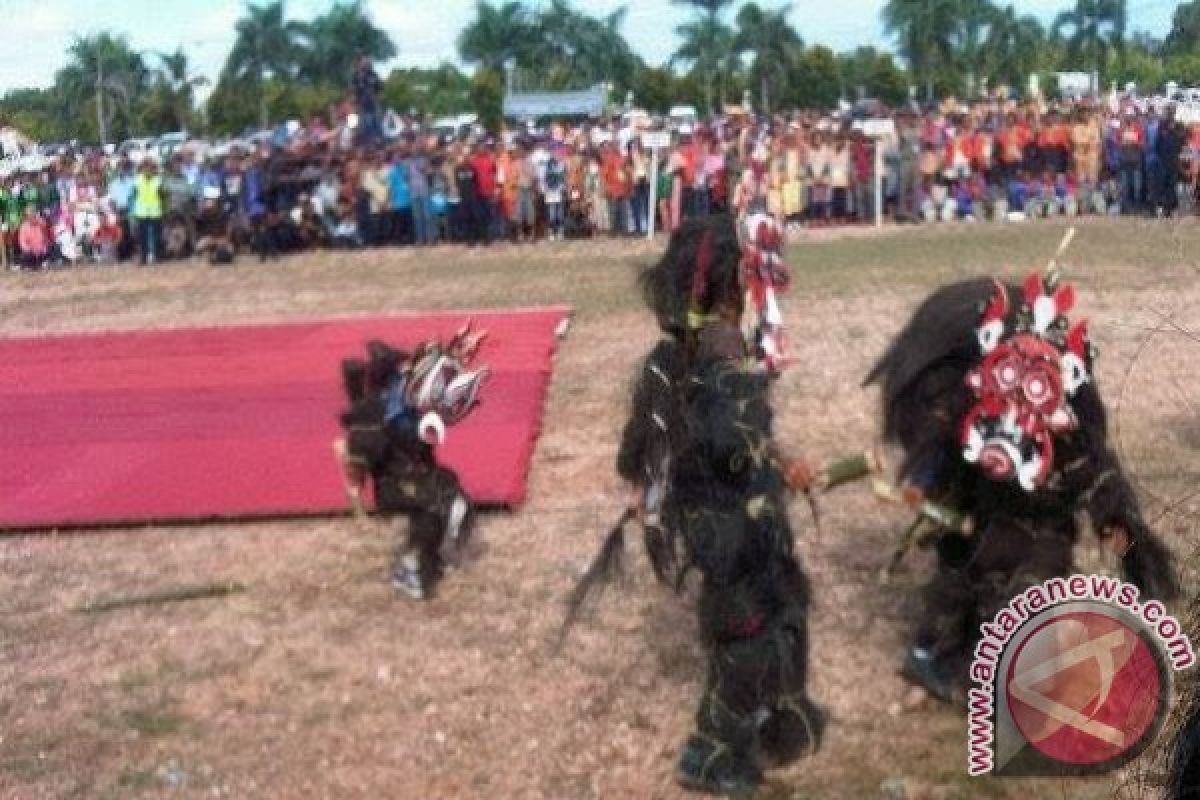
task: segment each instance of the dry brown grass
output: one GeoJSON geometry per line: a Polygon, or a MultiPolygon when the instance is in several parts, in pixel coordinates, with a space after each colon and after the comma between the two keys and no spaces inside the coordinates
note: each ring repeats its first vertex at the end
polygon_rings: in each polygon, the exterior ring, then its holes
{"type": "MultiPolygon", "coordinates": [[[[155,327],[412,309],[571,303],[579,313],[559,353],[526,507],[481,520],[482,558],[445,582],[436,600],[420,606],[397,598],[385,580],[393,535],[359,532],[347,518],[0,538],[0,798],[487,798],[680,798],[672,779],[676,748],[687,731],[702,667],[688,604],[656,587],[637,552],[625,592],[605,595],[557,657],[550,650],[565,595],[614,515],[623,492],[611,468],[631,371],[656,334],[633,289],[635,265],[656,255],[656,245],[598,242],[477,252],[455,249],[308,256],[262,265],[246,260],[227,270],[197,264],[81,271],[0,278],[1,329],[8,334],[119,327],[155,327]],[[244,582],[247,593],[216,599],[82,616],[69,609],[95,595],[220,579],[244,582]]],[[[938,708],[887,714],[905,688],[896,676],[914,584],[926,566],[916,557],[894,587],[880,588],[874,576],[904,519],[852,487],[824,502],[824,538],[816,540],[799,506],[800,551],[818,592],[813,625],[813,691],[835,716],[823,752],[775,776],[778,798],[876,798],[885,779],[905,775],[929,797],[1108,797],[1110,782],[967,781],[963,718],[938,708]]],[[[875,436],[875,396],[857,387],[868,366],[926,289],[946,277],[1003,269],[1013,275],[1051,253],[1061,230],[1032,224],[1018,229],[938,230],[823,236],[795,248],[796,284],[786,308],[801,364],[785,376],[777,395],[782,440],[818,459],[870,442],[875,436]]],[[[1200,330],[1200,291],[1187,249],[1200,254],[1200,233],[1138,223],[1085,225],[1068,262],[1102,350],[1100,373],[1127,458],[1155,514],[1196,486],[1199,467],[1197,344],[1176,333],[1148,334],[1163,312],[1200,330]]],[[[1160,520],[1160,528],[1179,548],[1193,544],[1197,498],[1160,520]]]]}

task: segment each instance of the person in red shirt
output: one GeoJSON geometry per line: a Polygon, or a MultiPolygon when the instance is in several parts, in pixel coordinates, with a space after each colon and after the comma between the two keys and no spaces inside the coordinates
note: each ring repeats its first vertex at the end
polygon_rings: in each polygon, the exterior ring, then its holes
{"type": "Polygon", "coordinates": [[[851,145],[851,160],[854,191],[854,214],[859,223],[868,223],[874,219],[874,191],[873,164],[874,156],[873,143],[860,131],[853,131],[851,145]]]}
{"type": "Polygon", "coordinates": [[[469,160],[470,165],[475,174],[475,183],[477,194],[478,209],[481,215],[480,222],[485,243],[489,243],[493,240],[496,227],[501,219],[497,191],[497,172],[495,156],[487,146],[477,145],[469,160]]]}
{"type": "Polygon", "coordinates": [[[619,236],[628,233],[630,182],[625,160],[614,144],[610,143],[604,146],[601,155],[601,177],[608,203],[612,236],[619,236]]]}
{"type": "Polygon", "coordinates": [[[45,266],[50,256],[50,232],[45,222],[33,207],[29,206],[25,210],[24,217],[17,233],[17,237],[19,252],[19,260],[22,266],[36,269],[45,266]]]}

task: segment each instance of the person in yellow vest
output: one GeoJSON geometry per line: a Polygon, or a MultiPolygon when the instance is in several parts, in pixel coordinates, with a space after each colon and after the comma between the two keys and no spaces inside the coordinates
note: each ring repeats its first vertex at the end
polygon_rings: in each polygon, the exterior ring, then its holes
{"type": "Polygon", "coordinates": [[[151,158],[147,158],[141,162],[133,193],[133,215],[140,244],[140,260],[142,265],[153,264],[157,261],[163,213],[162,182],[157,163],[151,158]]]}

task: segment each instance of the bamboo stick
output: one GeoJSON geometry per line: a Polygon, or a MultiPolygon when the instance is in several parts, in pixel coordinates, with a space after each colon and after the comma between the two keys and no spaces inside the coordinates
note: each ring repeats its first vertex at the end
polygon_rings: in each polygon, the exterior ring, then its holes
{"type": "Polygon", "coordinates": [[[74,609],[82,613],[96,613],[142,605],[154,605],[189,600],[224,596],[245,591],[245,586],[239,583],[227,581],[180,587],[138,595],[117,595],[90,601],[74,609]]]}

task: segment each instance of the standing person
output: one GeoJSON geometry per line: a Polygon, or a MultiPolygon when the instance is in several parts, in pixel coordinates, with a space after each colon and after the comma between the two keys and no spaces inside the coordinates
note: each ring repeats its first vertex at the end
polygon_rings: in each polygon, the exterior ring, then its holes
{"type": "MultiPolygon", "coordinates": [[[[10,240],[19,226],[19,218],[13,219],[13,211],[19,209],[11,190],[11,182],[9,177],[0,178],[0,269],[9,269],[9,246],[10,240]]],[[[12,268],[16,269],[20,267],[14,260],[12,268]]]]}
{"type": "Polygon", "coordinates": [[[419,246],[429,245],[436,242],[437,237],[430,206],[431,189],[429,176],[430,172],[430,164],[423,141],[418,140],[410,157],[404,162],[408,171],[408,186],[411,200],[414,238],[415,243],[419,246]]]}
{"type": "Polygon", "coordinates": [[[405,146],[400,146],[393,155],[392,162],[386,173],[388,185],[388,197],[391,218],[388,242],[395,244],[413,244],[414,217],[410,181],[411,172],[405,146]]]}
{"type": "Polygon", "coordinates": [[[514,234],[519,241],[534,241],[536,229],[536,197],[539,184],[538,170],[530,150],[523,148],[517,151],[517,158],[514,165],[516,196],[514,224],[514,234]]]}
{"type": "Polygon", "coordinates": [[[546,209],[547,238],[552,241],[563,239],[564,229],[564,210],[567,168],[558,149],[552,149],[546,162],[542,178],[542,185],[541,189],[546,209]]]}
{"type": "Polygon", "coordinates": [[[585,177],[585,197],[588,210],[589,226],[593,234],[602,233],[608,233],[611,229],[609,211],[602,171],[601,156],[597,154],[591,154],[588,159],[585,177]]]}
{"type": "Polygon", "coordinates": [[[658,514],[662,529],[647,532],[647,544],[658,575],[677,582],[693,566],[703,577],[697,610],[708,669],[692,732],[682,747],[675,777],[684,788],[739,797],[752,795],[766,766],[780,766],[818,748],[827,716],[807,692],[809,583],[797,557],[787,511],[788,496],[809,486],[814,472],[805,460],[787,457],[773,435],[768,372],[756,358],[757,345],[743,336],[741,313],[745,293],[742,243],[728,214],[687,220],[673,236],[663,259],[642,277],[645,293],[663,334],[644,362],[618,454],[617,471],[631,486],[630,513],[658,514]],[[684,561],[677,567],[673,564],[677,538],[682,540],[684,561]]]}
{"type": "Polygon", "coordinates": [[[1134,214],[1140,210],[1143,191],[1143,152],[1144,132],[1132,108],[1127,108],[1118,133],[1122,193],[1121,208],[1123,214],[1134,214]]]}
{"type": "Polygon", "coordinates": [[[811,142],[809,164],[810,200],[809,204],[811,224],[820,226],[828,224],[830,212],[831,195],[830,174],[830,162],[832,154],[821,131],[814,131],[811,142]]]}
{"type": "Polygon", "coordinates": [[[625,235],[628,231],[629,205],[629,184],[625,159],[614,144],[610,143],[604,146],[601,155],[601,165],[603,189],[607,204],[609,220],[609,231],[616,236],[625,235]]]}
{"type": "Polygon", "coordinates": [[[382,82],[366,55],[361,53],[356,62],[351,81],[352,89],[359,117],[358,126],[358,145],[363,146],[373,146],[382,140],[382,131],[378,100],[379,93],[382,89],[382,82]]]}
{"type": "Polygon", "coordinates": [[[905,110],[899,117],[900,126],[896,157],[898,165],[897,206],[896,215],[898,221],[909,222],[916,222],[918,217],[917,195],[920,182],[919,159],[921,149],[919,131],[911,112],[905,110]]]}
{"type": "Polygon", "coordinates": [[[1078,183],[1091,189],[1098,186],[1100,163],[1101,138],[1099,129],[1094,118],[1083,108],[1076,112],[1075,121],[1070,134],[1073,164],[1078,183]]]}
{"type": "Polygon", "coordinates": [[[627,163],[633,182],[631,201],[632,232],[644,236],[648,230],[650,209],[649,208],[649,159],[643,148],[640,138],[634,136],[627,148],[627,163]]]}
{"type": "Polygon", "coordinates": [[[1162,170],[1162,187],[1159,199],[1159,208],[1165,216],[1171,217],[1178,208],[1180,189],[1180,164],[1187,137],[1187,130],[1176,120],[1176,109],[1173,103],[1168,108],[1159,128],[1156,154],[1162,170]]]}
{"type": "Polygon", "coordinates": [[[17,231],[18,262],[22,268],[39,269],[46,267],[50,260],[52,240],[49,227],[33,206],[25,206],[23,219],[17,231]]]}
{"type": "Polygon", "coordinates": [[[497,234],[500,239],[506,238],[515,231],[517,197],[516,162],[518,157],[516,141],[512,141],[500,149],[495,158],[496,204],[496,215],[495,220],[498,224],[499,230],[497,234]]]}
{"type": "Polygon", "coordinates": [[[454,181],[459,199],[458,210],[458,226],[462,240],[472,248],[484,241],[487,234],[484,228],[486,221],[483,210],[484,202],[479,193],[477,178],[478,174],[467,155],[463,154],[456,160],[454,168],[454,181]]]}
{"type": "Polygon", "coordinates": [[[162,182],[155,159],[146,158],[141,163],[134,190],[133,215],[136,224],[140,246],[140,264],[145,265],[154,265],[158,259],[163,211],[162,182]]]}
{"type": "Polygon", "coordinates": [[[486,244],[491,242],[495,236],[502,235],[503,218],[500,212],[496,160],[490,148],[483,144],[477,144],[469,160],[470,166],[475,172],[475,197],[476,207],[475,212],[482,235],[481,241],[486,244]]]}
{"type": "Polygon", "coordinates": [[[854,214],[860,224],[870,223],[873,219],[874,193],[874,146],[871,140],[860,131],[856,131],[853,138],[851,154],[854,195],[854,214]]]}
{"type": "Polygon", "coordinates": [[[127,157],[121,159],[115,174],[110,179],[108,185],[108,198],[118,217],[122,233],[121,243],[118,247],[118,260],[123,261],[131,257],[133,253],[133,242],[130,210],[137,178],[131,161],[127,157]]]}
{"type": "Polygon", "coordinates": [[[850,156],[845,137],[840,134],[836,138],[829,159],[829,176],[831,191],[831,216],[835,224],[844,224],[848,215],[850,198],[850,179],[852,166],[850,156]]]}

